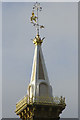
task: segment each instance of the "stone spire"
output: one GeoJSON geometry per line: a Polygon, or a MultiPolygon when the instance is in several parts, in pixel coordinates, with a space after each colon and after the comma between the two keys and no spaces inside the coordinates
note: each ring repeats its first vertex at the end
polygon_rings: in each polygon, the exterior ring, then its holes
{"type": "MultiPolygon", "coordinates": [[[[50,85],[47,72],[44,59],[42,51],[41,46],[42,43],[44,38],[42,39],[40,38],[39,31],[39,27],[42,28],[43,26],[44,25],[39,25],[38,18],[39,17],[34,15],[34,12],[32,12],[31,20],[31,24],[32,22],[34,26],[36,26],[37,35],[36,36],[33,40],[33,42],[35,45],[35,49],[33,62],[32,71],[30,83],[28,87],[28,95],[32,100],[32,97],[34,101],[37,97],[52,97],[52,87],[50,85]]],[[[37,15],[38,15],[38,12],[40,8],[43,9],[39,6],[41,5],[37,3],[34,5],[34,9],[37,9],[37,15]]]]}
{"type": "Polygon", "coordinates": [[[35,45],[35,49],[33,62],[31,78],[30,82],[28,86],[27,95],[16,104],[16,109],[15,111],[17,115],[19,115],[22,120],[52,120],[59,120],[60,117],[59,116],[65,108],[66,104],[65,103],[65,97],[64,99],[61,95],[60,99],[59,97],[53,97],[52,94],[52,88],[49,82],[48,76],[43,55],[42,51],[41,46],[42,43],[44,38],[42,40],[40,37],[39,32],[40,28],[42,28],[45,26],[39,25],[38,16],[38,11],[41,10],[40,4],[38,3],[36,3],[33,8],[33,9],[37,11],[37,16],[34,15],[34,11],[33,10],[31,18],[31,22],[36,28],[36,34],[37,32],[35,39],[34,37],[33,42],[35,45]]]}

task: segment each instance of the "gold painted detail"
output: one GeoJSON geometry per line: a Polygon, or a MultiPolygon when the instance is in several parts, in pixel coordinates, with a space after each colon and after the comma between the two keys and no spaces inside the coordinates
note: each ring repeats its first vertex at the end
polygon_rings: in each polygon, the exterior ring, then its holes
{"type": "Polygon", "coordinates": [[[28,105],[27,104],[27,96],[26,96],[16,104],[16,111],[24,106],[28,105]]]}
{"type": "Polygon", "coordinates": [[[41,45],[43,41],[44,37],[42,40],[39,36],[38,34],[34,39],[33,42],[35,45],[41,45]]]}
{"type": "Polygon", "coordinates": [[[43,104],[50,105],[50,104],[53,105],[61,105],[65,106],[66,105],[65,102],[65,97],[60,96],[62,97],[58,98],[60,97],[40,97],[42,96],[38,97],[38,95],[35,99],[34,97],[32,98],[31,99],[28,95],[26,98],[26,95],[23,99],[16,104],[16,112],[15,110],[16,114],[18,110],[19,111],[25,107],[28,105],[26,104],[34,104],[32,103],[37,104],[41,104],[45,105],[43,104]],[[34,99],[34,102],[33,100],[34,99]]]}
{"type": "Polygon", "coordinates": [[[32,23],[35,28],[36,26],[36,31],[39,36],[39,29],[43,29],[44,27],[44,26],[39,24],[39,14],[38,14],[40,10],[41,12],[42,8],[40,5],[40,3],[36,2],[34,5],[32,12],[32,14],[30,18],[30,22],[32,23]],[[35,14],[36,14],[36,15],[35,16],[35,14]]]}

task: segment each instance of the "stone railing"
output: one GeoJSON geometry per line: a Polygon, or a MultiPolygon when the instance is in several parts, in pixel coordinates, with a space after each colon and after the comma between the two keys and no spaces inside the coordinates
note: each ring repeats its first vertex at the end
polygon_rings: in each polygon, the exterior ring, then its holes
{"type": "Polygon", "coordinates": [[[21,108],[19,107],[25,106],[23,105],[27,104],[27,98],[29,97],[25,96],[23,96],[25,97],[20,100],[19,99],[19,103],[18,101],[16,105],[16,110],[19,109],[21,108]]]}
{"type": "Polygon", "coordinates": [[[64,99],[61,95],[60,99],[59,97],[36,97],[34,101],[36,103],[41,103],[44,104],[42,103],[47,104],[65,104],[65,97],[64,99]]]}
{"type": "Polygon", "coordinates": [[[61,96],[62,97],[38,97],[34,98],[36,97],[29,98],[28,96],[24,96],[24,98],[18,102],[17,102],[16,106],[16,110],[20,109],[22,106],[29,104],[34,104],[32,103],[37,104],[47,104],[58,105],[62,105],[60,104],[65,105],[65,98],[61,96]]]}

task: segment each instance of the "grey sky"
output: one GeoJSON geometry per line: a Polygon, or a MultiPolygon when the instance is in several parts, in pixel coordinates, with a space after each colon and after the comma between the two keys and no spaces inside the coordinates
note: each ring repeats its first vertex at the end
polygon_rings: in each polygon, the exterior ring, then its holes
{"type": "MultiPolygon", "coordinates": [[[[66,100],[67,107],[66,108],[61,116],[61,117],[65,117],[67,118],[74,117],[72,118],[78,117],[78,70],[77,72],[78,66],[77,68],[78,62],[78,37],[77,32],[78,34],[78,28],[77,24],[78,20],[77,15],[78,14],[77,7],[77,3],[41,3],[42,8],[43,6],[43,11],[39,13],[40,17],[40,23],[44,25],[45,29],[40,31],[42,37],[46,36],[44,37],[46,38],[43,43],[42,48],[48,73],[49,79],[53,87],[53,95],[56,96],[61,96],[61,95],[65,96],[66,100]]],[[[34,3],[3,3],[2,10],[2,18],[3,24],[2,22],[3,44],[2,43],[3,51],[3,95],[2,93],[3,99],[3,112],[2,110],[3,117],[17,117],[14,112],[16,106],[16,102],[23,97],[26,93],[28,84],[30,80],[31,71],[34,52],[34,46],[31,40],[29,40],[35,37],[35,28],[31,25],[30,20],[29,21],[31,15],[33,4],[34,3]]]]}
{"type": "Polygon", "coordinates": [[[2,3],[0,1],[0,119],[2,115],[2,3]]]}

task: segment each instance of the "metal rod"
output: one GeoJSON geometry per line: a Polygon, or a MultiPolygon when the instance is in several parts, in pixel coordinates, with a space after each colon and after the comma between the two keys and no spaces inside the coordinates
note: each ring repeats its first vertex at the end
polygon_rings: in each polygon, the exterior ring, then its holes
{"type": "Polygon", "coordinates": [[[39,18],[38,13],[38,5],[37,7],[37,35],[39,35],[39,19],[38,16],[39,18]]]}

